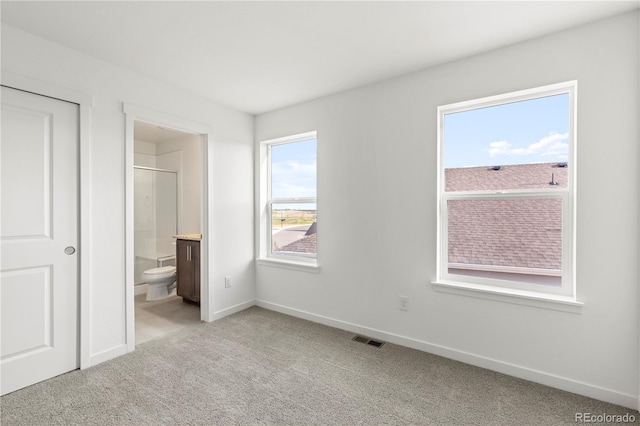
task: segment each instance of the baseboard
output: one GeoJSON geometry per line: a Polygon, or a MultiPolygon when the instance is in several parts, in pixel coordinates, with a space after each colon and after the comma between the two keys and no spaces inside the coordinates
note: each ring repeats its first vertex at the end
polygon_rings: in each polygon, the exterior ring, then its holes
{"type": "Polygon", "coordinates": [[[569,392],[574,393],[636,410],[640,407],[640,400],[638,396],[626,394],[559,376],[497,360],[407,337],[319,315],[289,307],[261,300],[256,300],[255,304],[260,307],[303,319],[374,338],[407,347],[419,350],[472,365],[523,379],[569,392]]]}
{"type": "Polygon", "coordinates": [[[214,321],[225,317],[244,310],[256,305],[255,299],[249,300],[213,313],[210,319],[212,321],[214,321]]]}
{"type": "Polygon", "coordinates": [[[88,367],[92,367],[101,363],[118,357],[127,353],[127,346],[128,345],[124,344],[98,353],[90,356],[90,361],[88,367]]]}

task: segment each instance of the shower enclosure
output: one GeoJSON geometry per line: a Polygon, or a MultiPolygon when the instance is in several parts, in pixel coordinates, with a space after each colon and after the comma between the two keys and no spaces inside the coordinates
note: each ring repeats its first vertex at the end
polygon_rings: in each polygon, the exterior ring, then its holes
{"type": "Polygon", "coordinates": [[[135,285],[143,284],[141,277],[145,270],[161,266],[175,265],[175,239],[172,237],[178,233],[178,179],[177,172],[166,170],[135,166],[134,171],[134,248],[135,262],[134,267],[135,285]]]}

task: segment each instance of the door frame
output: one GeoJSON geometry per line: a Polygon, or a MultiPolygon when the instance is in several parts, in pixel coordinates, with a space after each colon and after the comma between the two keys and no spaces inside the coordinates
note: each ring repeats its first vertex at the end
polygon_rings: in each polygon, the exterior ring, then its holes
{"type": "Polygon", "coordinates": [[[91,153],[91,117],[94,101],[92,95],[80,91],[33,79],[14,73],[2,70],[0,83],[3,86],[76,104],[79,106],[79,139],[78,148],[78,247],[78,307],[79,311],[78,320],[78,340],[80,369],[91,367],[90,338],[90,309],[91,305],[90,284],[90,221],[91,193],[90,189],[91,153]]]}
{"type": "Polygon", "coordinates": [[[213,174],[211,170],[213,147],[213,135],[210,126],[128,103],[123,103],[123,110],[125,117],[125,244],[125,297],[126,339],[127,352],[135,351],[135,316],[134,293],[134,147],[134,121],[139,120],[188,133],[200,135],[202,139],[202,153],[201,218],[201,231],[202,235],[201,248],[201,301],[200,312],[202,321],[209,322],[214,319],[211,311],[213,307],[213,290],[210,278],[213,274],[213,267],[209,261],[211,244],[213,218],[209,216],[213,212],[209,207],[212,196],[213,184],[212,180],[213,174]]]}

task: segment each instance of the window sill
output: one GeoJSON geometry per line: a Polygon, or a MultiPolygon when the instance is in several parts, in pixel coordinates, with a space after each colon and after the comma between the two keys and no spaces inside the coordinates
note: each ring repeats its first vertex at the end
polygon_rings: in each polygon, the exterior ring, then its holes
{"type": "Polygon", "coordinates": [[[569,297],[549,294],[528,292],[501,288],[454,282],[440,280],[431,282],[432,287],[435,291],[503,302],[561,311],[578,314],[582,314],[583,303],[569,297]]]}
{"type": "Polygon", "coordinates": [[[288,260],[277,259],[269,258],[257,258],[256,261],[257,265],[261,265],[266,266],[282,268],[305,272],[314,273],[320,273],[320,267],[316,264],[309,263],[305,262],[299,262],[288,260]]]}

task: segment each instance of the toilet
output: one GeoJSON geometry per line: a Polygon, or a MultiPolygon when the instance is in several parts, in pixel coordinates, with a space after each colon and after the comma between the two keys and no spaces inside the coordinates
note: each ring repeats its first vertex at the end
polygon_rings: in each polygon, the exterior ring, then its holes
{"type": "Polygon", "coordinates": [[[176,266],[164,266],[147,270],[142,275],[142,281],[148,284],[146,301],[149,301],[162,299],[172,294],[176,286],[176,266]]]}

